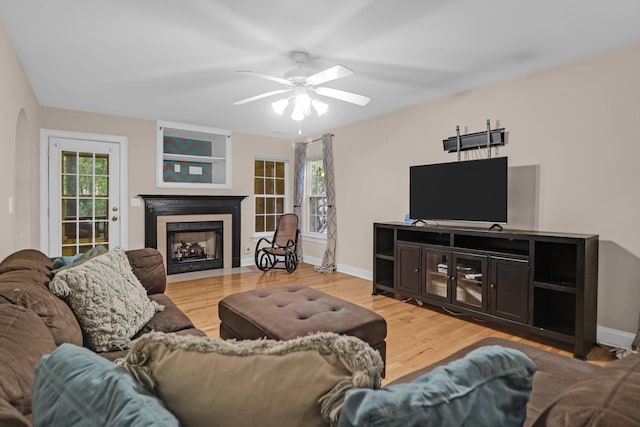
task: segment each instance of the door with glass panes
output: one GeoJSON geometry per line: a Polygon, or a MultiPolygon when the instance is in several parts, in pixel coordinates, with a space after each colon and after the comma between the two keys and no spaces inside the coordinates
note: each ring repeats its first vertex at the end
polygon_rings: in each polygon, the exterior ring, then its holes
{"type": "Polygon", "coordinates": [[[120,146],[116,143],[53,137],[49,139],[49,252],[51,256],[67,256],[83,253],[97,245],[103,245],[112,248],[120,245],[119,168],[119,154],[120,146]]]}

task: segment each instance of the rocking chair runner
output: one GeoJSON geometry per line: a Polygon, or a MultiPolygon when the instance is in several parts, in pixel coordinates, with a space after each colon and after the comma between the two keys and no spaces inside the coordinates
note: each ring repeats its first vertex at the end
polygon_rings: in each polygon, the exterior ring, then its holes
{"type": "Polygon", "coordinates": [[[280,217],[273,239],[271,241],[266,238],[262,238],[257,242],[255,254],[255,265],[262,271],[268,271],[272,269],[286,269],[290,274],[296,269],[299,262],[297,252],[297,244],[299,232],[298,225],[298,218],[296,214],[285,214],[280,217]],[[284,264],[284,267],[278,267],[277,264],[284,264]]]}

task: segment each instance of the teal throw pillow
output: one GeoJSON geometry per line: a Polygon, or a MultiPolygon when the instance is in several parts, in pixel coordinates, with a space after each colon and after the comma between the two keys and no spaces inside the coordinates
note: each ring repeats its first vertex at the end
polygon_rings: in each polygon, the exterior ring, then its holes
{"type": "Polygon", "coordinates": [[[86,252],[72,256],[66,257],[61,257],[56,259],[53,264],[51,273],[52,277],[60,271],[77,266],[91,259],[108,252],[108,250],[105,246],[101,245],[97,245],[86,252]]]}
{"type": "Polygon", "coordinates": [[[409,383],[392,385],[378,390],[362,389],[348,391],[340,415],[338,426],[396,426],[400,427],[417,426],[451,427],[456,426],[521,426],[526,418],[526,407],[531,391],[536,365],[523,353],[514,349],[497,346],[485,346],[469,353],[463,358],[439,367],[409,383]]]}
{"type": "Polygon", "coordinates": [[[42,357],[36,369],[33,391],[33,423],[34,427],[105,426],[115,427],[134,426],[164,426],[178,427],[179,423],[158,398],[152,395],[136,382],[131,375],[115,364],[85,348],[65,343],[50,354],[42,357]]]}

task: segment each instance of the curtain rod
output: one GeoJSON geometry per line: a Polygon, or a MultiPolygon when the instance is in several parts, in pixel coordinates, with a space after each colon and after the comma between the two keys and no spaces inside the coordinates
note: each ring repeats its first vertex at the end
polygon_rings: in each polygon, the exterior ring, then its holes
{"type": "MultiPolygon", "coordinates": [[[[305,144],[307,144],[320,141],[322,140],[322,137],[318,138],[317,138],[313,140],[304,142],[303,141],[299,141],[299,142],[303,142],[305,144]]],[[[335,134],[330,134],[331,137],[335,136],[333,135],[335,134]]]]}

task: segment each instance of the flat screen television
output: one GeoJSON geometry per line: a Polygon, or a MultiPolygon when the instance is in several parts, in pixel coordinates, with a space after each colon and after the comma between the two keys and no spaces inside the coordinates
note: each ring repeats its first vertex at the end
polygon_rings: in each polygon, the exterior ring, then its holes
{"type": "Polygon", "coordinates": [[[471,221],[495,223],[507,223],[507,180],[508,176],[507,167],[507,157],[415,166],[410,167],[410,217],[415,220],[440,220],[471,221]]]}

